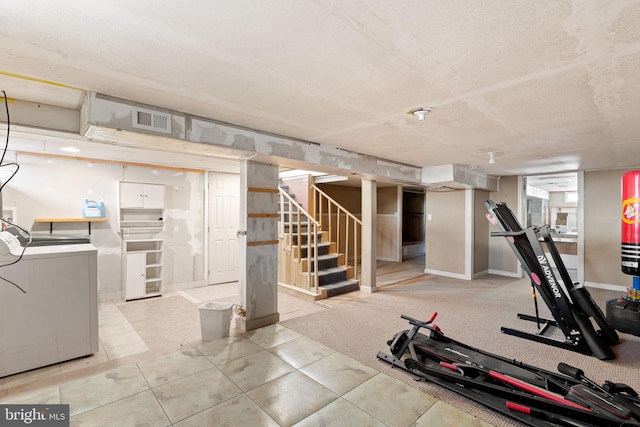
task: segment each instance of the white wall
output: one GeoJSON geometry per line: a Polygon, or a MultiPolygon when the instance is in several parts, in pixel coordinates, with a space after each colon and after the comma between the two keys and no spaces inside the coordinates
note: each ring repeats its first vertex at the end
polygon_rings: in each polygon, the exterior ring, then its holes
{"type": "MultiPolygon", "coordinates": [[[[521,277],[521,273],[519,270],[519,262],[504,237],[489,237],[489,273],[508,276],[521,277]]],[[[496,203],[505,202],[517,217],[520,211],[519,206],[520,200],[519,187],[521,183],[517,176],[509,176],[500,178],[498,191],[489,193],[489,199],[496,203]]],[[[501,231],[496,225],[489,226],[489,233],[501,231]]],[[[483,208],[481,213],[486,214],[487,210],[483,208]]],[[[518,220],[523,223],[521,219],[518,220]]]]}
{"type": "Polygon", "coordinates": [[[580,234],[584,236],[584,279],[586,284],[594,286],[623,290],[632,285],[632,276],[624,274],[621,269],[621,177],[629,169],[614,170],[588,171],[584,173],[583,209],[584,215],[584,230],[579,230],[580,234]]]}
{"type": "MultiPolygon", "coordinates": [[[[204,173],[117,165],[56,158],[50,158],[27,155],[18,155],[19,171],[3,190],[3,202],[5,207],[16,207],[17,225],[33,232],[49,233],[49,224],[34,223],[35,218],[58,217],[82,217],[83,200],[87,198],[104,200],[107,223],[92,223],[91,240],[98,250],[98,275],[101,300],[121,299],[122,283],[121,239],[118,231],[118,219],[117,186],[119,180],[162,184],[166,186],[165,230],[156,236],[165,240],[164,261],[164,274],[165,289],[194,286],[204,284],[204,244],[205,240],[204,213],[204,173]]],[[[53,233],[76,234],[88,234],[87,223],[56,223],[53,229],[53,233]]],[[[0,180],[6,181],[10,167],[2,167],[0,171],[0,180]]],[[[8,153],[5,163],[16,157],[13,153],[8,153]]]]}
{"type": "Polygon", "coordinates": [[[578,232],[581,230],[577,230],[577,218],[578,206],[577,202],[572,203],[565,201],[565,192],[549,192],[549,206],[550,214],[549,223],[552,228],[557,229],[556,222],[557,212],[568,213],[567,222],[567,231],[572,232],[578,232]]]}

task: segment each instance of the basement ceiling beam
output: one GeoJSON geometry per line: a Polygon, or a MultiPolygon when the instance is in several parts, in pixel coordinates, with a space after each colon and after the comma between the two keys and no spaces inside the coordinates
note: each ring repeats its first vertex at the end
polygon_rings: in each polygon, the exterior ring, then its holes
{"type": "Polygon", "coordinates": [[[205,150],[209,153],[217,152],[222,156],[232,157],[297,168],[304,167],[328,173],[360,175],[367,178],[412,185],[419,184],[421,179],[421,168],[397,163],[334,147],[261,132],[186,114],[141,104],[90,92],[82,108],[82,133],[91,139],[118,144],[173,145],[185,147],[185,142],[192,144],[189,148],[195,150],[205,150]],[[170,125],[158,130],[136,126],[136,116],[141,110],[170,123],[170,125]]]}

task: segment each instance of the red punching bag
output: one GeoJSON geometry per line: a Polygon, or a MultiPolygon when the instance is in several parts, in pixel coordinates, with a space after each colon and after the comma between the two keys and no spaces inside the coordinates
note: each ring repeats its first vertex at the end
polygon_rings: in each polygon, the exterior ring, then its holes
{"type": "Polygon", "coordinates": [[[621,252],[621,262],[622,272],[635,276],[640,276],[640,175],[640,171],[631,171],[622,174],[622,207],[621,252]]]}

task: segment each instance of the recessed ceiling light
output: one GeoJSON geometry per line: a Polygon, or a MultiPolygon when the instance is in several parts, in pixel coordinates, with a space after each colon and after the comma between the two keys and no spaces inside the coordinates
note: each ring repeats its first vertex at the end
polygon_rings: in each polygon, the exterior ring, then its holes
{"type": "Polygon", "coordinates": [[[75,153],[80,152],[80,149],[73,147],[70,146],[66,147],[61,147],[60,150],[67,152],[75,153]]]}

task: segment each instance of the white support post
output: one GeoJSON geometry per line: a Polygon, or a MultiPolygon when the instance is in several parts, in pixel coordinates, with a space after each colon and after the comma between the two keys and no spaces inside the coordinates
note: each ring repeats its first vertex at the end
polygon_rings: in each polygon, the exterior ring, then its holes
{"type": "Polygon", "coordinates": [[[364,292],[372,293],[377,291],[376,276],[376,262],[377,254],[376,250],[377,242],[377,185],[376,181],[367,179],[362,179],[362,235],[361,278],[360,289],[364,292]]]}

